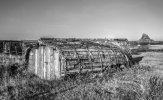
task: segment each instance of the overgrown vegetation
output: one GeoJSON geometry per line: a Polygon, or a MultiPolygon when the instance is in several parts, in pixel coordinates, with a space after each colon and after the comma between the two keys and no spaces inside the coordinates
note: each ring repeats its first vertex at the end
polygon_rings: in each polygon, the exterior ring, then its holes
{"type": "Polygon", "coordinates": [[[0,80],[1,78],[0,85],[0,99],[3,100],[58,100],[161,100],[162,97],[163,99],[163,82],[161,77],[151,74],[152,72],[152,68],[148,66],[145,66],[135,65],[128,69],[127,68],[122,71],[118,71],[115,69],[107,69],[103,74],[99,73],[85,73],[81,75],[76,74],[74,75],[68,75],[64,78],[60,80],[47,81],[41,79],[25,70],[20,70],[20,68],[25,66],[15,65],[12,65],[8,66],[1,66],[0,69],[0,80]]]}

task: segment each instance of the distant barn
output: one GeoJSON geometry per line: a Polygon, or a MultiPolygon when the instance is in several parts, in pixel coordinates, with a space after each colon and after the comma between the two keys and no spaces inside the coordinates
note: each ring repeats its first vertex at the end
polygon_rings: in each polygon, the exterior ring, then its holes
{"type": "Polygon", "coordinates": [[[17,63],[22,64],[26,62],[27,61],[25,61],[29,54],[28,53],[29,49],[32,47],[36,46],[38,43],[38,41],[36,40],[19,40],[21,41],[17,40],[0,40],[0,65],[13,64],[17,63]]]}
{"type": "Polygon", "coordinates": [[[66,75],[66,74],[70,74],[74,72],[79,72],[79,73],[87,71],[91,71],[100,70],[100,71],[104,70],[108,67],[112,66],[113,65],[129,65],[130,60],[130,55],[125,52],[120,48],[112,44],[104,45],[87,41],[83,41],[79,39],[64,39],[46,38],[42,38],[38,40],[39,45],[31,49],[28,60],[29,60],[29,70],[39,76],[40,78],[50,80],[59,78],[66,75]]]}
{"type": "Polygon", "coordinates": [[[22,60],[23,50],[23,43],[22,41],[8,40],[0,40],[0,63],[1,65],[13,63],[18,63],[22,60]]]}

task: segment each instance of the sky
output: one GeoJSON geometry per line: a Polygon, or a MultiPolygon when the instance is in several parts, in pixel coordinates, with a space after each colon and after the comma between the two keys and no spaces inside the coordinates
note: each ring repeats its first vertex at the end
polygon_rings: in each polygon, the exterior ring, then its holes
{"type": "Polygon", "coordinates": [[[163,40],[163,0],[0,0],[0,39],[6,40],[10,40],[10,39],[14,40],[31,39],[38,39],[41,37],[66,38],[128,38],[128,40],[137,40],[141,38],[142,33],[148,34],[152,39],[157,40],[163,40]]]}

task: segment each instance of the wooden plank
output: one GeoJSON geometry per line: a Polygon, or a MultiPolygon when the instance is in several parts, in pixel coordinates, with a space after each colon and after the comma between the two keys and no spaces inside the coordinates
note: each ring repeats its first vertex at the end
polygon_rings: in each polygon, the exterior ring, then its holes
{"type": "Polygon", "coordinates": [[[55,61],[54,60],[55,64],[54,62],[55,71],[55,75],[57,79],[61,77],[60,66],[61,68],[60,64],[59,51],[55,51],[54,53],[55,61]]]}
{"type": "Polygon", "coordinates": [[[89,53],[90,63],[91,61],[91,66],[92,72],[94,68],[93,65],[93,56],[91,51],[88,50],[90,49],[87,49],[89,53]]]}
{"type": "Polygon", "coordinates": [[[79,73],[81,73],[81,69],[82,71],[81,66],[81,62],[77,51],[76,50],[75,48],[75,52],[77,56],[78,60],[79,64],[78,62],[79,73]]]}
{"type": "Polygon", "coordinates": [[[36,49],[35,52],[35,73],[37,76],[38,66],[38,49],[36,49]]]}
{"type": "Polygon", "coordinates": [[[88,58],[80,58],[76,57],[78,58],[66,58],[67,61],[78,61],[80,59],[82,61],[86,61],[90,59],[88,58]]]}
{"type": "Polygon", "coordinates": [[[40,58],[41,60],[40,56],[41,52],[40,54],[40,50],[41,49],[37,48],[37,74],[38,74],[40,66],[40,58]]]}
{"type": "Polygon", "coordinates": [[[65,73],[66,76],[67,73],[67,69],[68,63],[67,65],[67,60],[65,60],[65,71],[64,69],[65,73]]]}
{"type": "Polygon", "coordinates": [[[41,60],[40,73],[41,78],[44,78],[44,49],[42,45],[40,49],[41,49],[41,60]]]}
{"type": "Polygon", "coordinates": [[[51,67],[50,65],[51,72],[50,70],[51,74],[50,76],[51,78],[49,79],[53,80],[51,79],[56,79],[55,72],[55,52],[54,54],[55,50],[51,49],[51,67]]]}
{"type": "MultiPolygon", "coordinates": [[[[97,68],[100,68],[101,70],[101,65],[96,65],[98,66],[92,66],[95,68],[93,70],[97,68]]],[[[84,68],[85,69],[92,69],[91,66],[91,65],[84,68]]],[[[103,67],[108,67],[104,65],[103,65],[103,67]]]]}
{"type": "Polygon", "coordinates": [[[50,79],[54,79],[52,75],[53,75],[53,48],[51,48],[50,51],[50,79]]]}
{"type": "Polygon", "coordinates": [[[46,76],[47,70],[46,66],[47,68],[46,64],[47,66],[47,59],[46,58],[47,54],[46,56],[47,51],[45,46],[43,49],[44,53],[43,51],[43,78],[46,79],[48,78],[46,77],[47,75],[46,76]]]}
{"type": "Polygon", "coordinates": [[[46,64],[47,70],[46,71],[47,79],[50,80],[50,72],[51,74],[50,67],[50,56],[51,50],[50,49],[52,48],[48,47],[47,48],[46,53],[47,51],[46,55],[47,63],[46,62],[47,66],[46,64]]]}
{"type": "MultiPolygon", "coordinates": [[[[121,50],[113,49],[114,48],[110,49],[101,49],[100,51],[107,52],[112,50],[119,51],[121,50]]],[[[73,49],[67,50],[67,49],[62,51],[65,53],[69,53],[67,52],[73,53],[76,51],[73,49]]],[[[88,52],[87,49],[88,48],[81,50],[76,49],[77,52],[80,52],[78,53],[83,52],[88,52]]],[[[94,52],[99,52],[98,50],[94,49],[88,49],[89,51],[94,52]]]]}
{"type": "Polygon", "coordinates": [[[42,62],[41,53],[41,48],[39,46],[38,51],[38,59],[39,57],[38,62],[37,66],[38,65],[37,71],[38,69],[37,74],[41,79],[41,74],[40,76],[41,72],[41,60],[42,62]]]}
{"type": "Polygon", "coordinates": [[[60,59],[61,60],[60,63],[60,68],[61,76],[64,76],[66,73],[66,60],[62,55],[60,59]]]}
{"type": "MultiPolygon", "coordinates": [[[[34,53],[34,49],[33,51],[32,49],[29,55],[29,61],[28,68],[30,72],[35,73],[35,69],[34,64],[35,60],[34,62],[34,55],[33,57],[34,53]]],[[[17,62],[16,59],[17,61],[17,57],[15,57],[15,62],[17,62]]]]}
{"type": "MultiPolygon", "coordinates": [[[[74,72],[78,73],[78,69],[76,68],[74,69],[68,69],[67,74],[72,74],[74,72]]],[[[85,71],[92,71],[92,68],[90,67],[85,67],[87,68],[83,68],[81,73],[85,71]]],[[[97,66],[95,66],[93,70],[94,71],[98,71],[96,70],[101,71],[101,65],[97,66]]],[[[109,66],[103,66],[107,68],[109,66]]]]}

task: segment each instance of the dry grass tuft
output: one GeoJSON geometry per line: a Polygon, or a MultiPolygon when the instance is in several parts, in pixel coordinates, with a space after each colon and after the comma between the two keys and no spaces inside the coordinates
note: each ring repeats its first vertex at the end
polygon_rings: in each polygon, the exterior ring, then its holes
{"type": "Polygon", "coordinates": [[[163,99],[163,79],[157,76],[153,76],[151,73],[152,71],[151,67],[147,66],[134,65],[133,67],[127,69],[127,68],[122,71],[116,71],[116,69],[109,69],[102,74],[98,75],[96,75],[93,73],[86,73],[82,75],[69,75],[65,77],[65,78],[61,80],[57,80],[49,81],[43,80],[25,70],[19,71],[20,67],[23,67],[19,65],[14,65],[16,67],[12,70],[13,65],[9,66],[1,66],[0,69],[1,73],[0,74],[1,83],[0,81],[0,99],[3,100],[23,100],[21,99],[28,100],[45,100],[43,99],[52,100],[161,100],[162,97],[163,99]]]}

